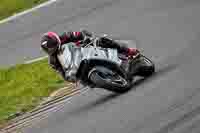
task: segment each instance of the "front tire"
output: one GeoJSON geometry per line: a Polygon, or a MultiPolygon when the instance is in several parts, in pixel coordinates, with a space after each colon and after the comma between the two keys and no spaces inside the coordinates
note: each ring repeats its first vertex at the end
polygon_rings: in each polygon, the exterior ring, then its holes
{"type": "Polygon", "coordinates": [[[104,89],[117,93],[121,93],[126,92],[129,88],[129,82],[121,76],[118,74],[112,75],[108,73],[107,72],[105,76],[105,73],[104,73],[96,70],[91,72],[89,78],[92,83],[95,84],[96,87],[104,88],[104,89]]]}

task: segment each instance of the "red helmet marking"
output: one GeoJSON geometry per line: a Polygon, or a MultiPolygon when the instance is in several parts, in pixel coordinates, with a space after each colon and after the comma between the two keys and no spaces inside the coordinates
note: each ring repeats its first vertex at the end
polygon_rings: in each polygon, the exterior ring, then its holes
{"type": "Polygon", "coordinates": [[[60,46],[61,42],[61,41],[58,35],[54,32],[48,32],[44,35],[46,35],[53,38],[54,36],[56,38],[60,46]]]}

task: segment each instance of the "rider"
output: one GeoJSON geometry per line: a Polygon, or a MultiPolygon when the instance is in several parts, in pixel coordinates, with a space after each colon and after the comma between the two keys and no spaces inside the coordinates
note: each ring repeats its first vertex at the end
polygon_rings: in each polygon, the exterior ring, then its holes
{"type": "MultiPolygon", "coordinates": [[[[58,35],[57,33],[53,32],[48,32],[43,35],[41,41],[41,48],[48,54],[49,58],[49,64],[51,67],[52,68],[62,75],[63,78],[68,81],[72,81],[75,82],[72,80],[70,80],[70,77],[66,77],[65,71],[63,69],[57,57],[57,54],[60,49],[59,49],[62,44],[71,43],[69,42],[74,42],[76,46],[80,46],[81,47],[84,43],[82,42],[89,42],[89,37],[93,36],[91,35],[93,34],[85,30],[81,30],[83,31],[76,32],[70,31],[62,33],[64,34],[58,35]]],[[[116,48],[120,54],[121,53],[122,53],[128,56],[132,56],[136,55],[139,51],[135,48],[129,48],[116,42],[117,41],[110,40],[110,42],[105,42],[108,41],[106,38],[102,37],[101,39],[102,43],[98,44],[101,46],[99,47],[110,48],[116,48]]]]}

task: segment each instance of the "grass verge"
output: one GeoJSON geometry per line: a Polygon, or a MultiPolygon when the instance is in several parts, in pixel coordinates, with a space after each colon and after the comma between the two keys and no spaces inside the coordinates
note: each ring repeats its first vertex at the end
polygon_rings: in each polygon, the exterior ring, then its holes
{"type": "Polygon", "coordinates": [[[26,10],[26,9],[34,7],[34,6],[42,3],[48,0],[0,0],[0,20],[4,19],[5,18],[15,14],[22,11],[26,10]]]}
{"type": "Polygon", "coordinates": [[[41,100],[49,96],[50,93],[59,88],[64,86],[65,83],[60,76],[49,67],[48,68],[48,63],[47,59],[43,59],[45,60],[38,61],[30,64],[24,64],[18,65],[5,69],[0,69],[0,120],[0,124],[1,124],[8,120],[9,116],[17,112],[25,112],[31,109],[37,105],[41,100]]]}

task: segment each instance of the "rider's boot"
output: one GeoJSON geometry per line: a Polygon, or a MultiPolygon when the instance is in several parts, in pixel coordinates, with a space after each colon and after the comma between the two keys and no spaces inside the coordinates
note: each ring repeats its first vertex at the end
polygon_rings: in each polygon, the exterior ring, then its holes
{"type": "Polygon", "coordinates": [[[139,50],[135,48],[128,48],[128,50],[127,55],[130,56],[134,56],[138,54],[139,52],[139,50]]]}
{"type": "Polygon", "coordinates": [[[136,76],[137,72],[137,64],[139,60],[139,58],[137,58],[139,54],[138,55],[139,51],[139,50],[135,48],[127,48],[129,49],[128,52],[129,50],[128,55],[129,59],[130,63],[129,61],[128,76],[128,80],[131,81],[133,80],[134,76],[136,76]]]}

